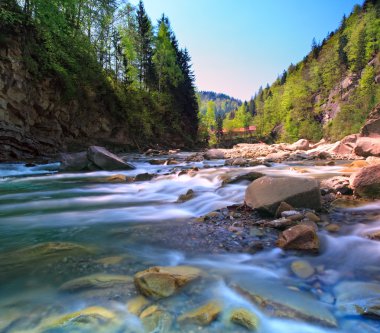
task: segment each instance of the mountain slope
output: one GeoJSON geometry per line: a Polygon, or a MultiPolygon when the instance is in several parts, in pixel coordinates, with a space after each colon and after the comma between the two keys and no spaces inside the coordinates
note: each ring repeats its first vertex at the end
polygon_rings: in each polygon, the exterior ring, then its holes
{"type": "Polygon", "coordinates": [[[380,101],[380,17],[380,0],[367,0],[362,7],[356,6],[350,16],[343,19],[339,28],[328,36],[320,45],[314,44],[311,51],[300,63],[291,66],[270,86],[258,92],[254,99],[256,115],[254,119],[259,137],[270,137],[275,140],[286,141],[294,141],[300,138],[307,138],[313,140],[318,140],[323,136],[329,139],[336,140],[349,134],[358,132],[370,110],[380,101]]]}

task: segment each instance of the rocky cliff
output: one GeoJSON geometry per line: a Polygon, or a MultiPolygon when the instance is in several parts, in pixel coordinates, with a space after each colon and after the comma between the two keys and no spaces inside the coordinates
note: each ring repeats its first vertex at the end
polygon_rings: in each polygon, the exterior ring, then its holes
{"type": "Polygon", "coordinates": [[[99,144],[113,147],[117,146],[125,148],[131,147],[131,142],[125,127],[121,126],[122,121],[110,112],[108,103],[93,90],[84,90],[85,94],[79,99],[68,100],[64,98],[64,91],[57,79],[50,77],[37,78],[26,69],[22,36],[13,36],[5,45],[0,46],[0,161],[6,161],[53,155],[58,152],[70,150],[76,150],[90,144],[99,144]]]}

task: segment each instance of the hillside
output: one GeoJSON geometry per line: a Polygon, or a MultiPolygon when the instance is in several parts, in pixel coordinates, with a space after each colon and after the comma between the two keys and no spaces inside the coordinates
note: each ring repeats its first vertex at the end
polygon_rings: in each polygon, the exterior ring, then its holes
{"type": "Polygon", "coordinates": [[[0,160],[7,160],[51,154],[66,150],[76,150],[89,144],[102,144],[123,150],[141,148],[157,144],[171,146],[192,146],[197,139],[198,109],[190,57],[187,49],[181,49],[167,17],[163,15],[155,27],[146,13],[142,1],[135,7],[128,4],[122,6],[115,0],[91,3],[78,0],[66,2],[58,1],[27,1],[5,0],[0,3],[0,141],[1,147],[0,160]]]}
{"type": "Polygon", "coordinates": [[[323,137],[333,140],[337,140],[349,134],[358,132],[370,111],[380,100],[380,17],[380,0],[367,0],[363,6],[356,6],[348,18],[344,17],[339,28],[331,34],[319,44],[314,43],[311,51],[302,61],[295,65],[291,65],[271,86],[259,91],[253,100],[257,114],[254,118],[254,122],[257,127],[257,133],[259,137],[270,137],[275,140],[292,142],[300,138],[305,138],[316,141],[323,137]]]}
{"type": "Polygon", "coordinates": [[[207,110],[207,105],[209,101],[215,102],[215,111],[217,116],[221,116],[223,117],[228,113],[235,110],[242,105],[242,101],[238,99],[234,98],[222,93],[218,93],[210,91],[201,91],[196,95],[198,95],[199,109],[202,114],[205,114],[207,110]]]}

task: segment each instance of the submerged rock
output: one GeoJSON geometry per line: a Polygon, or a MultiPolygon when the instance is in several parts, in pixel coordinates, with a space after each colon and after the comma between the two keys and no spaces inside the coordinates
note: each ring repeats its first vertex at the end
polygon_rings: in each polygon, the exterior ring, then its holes
{"type": "Polygon", "coordinates": [[[239,281],[234,283],[232,286],[237,292],[251,301],[269,316],[287,318],[295,320],[300,320],[311,323],[315,323],[329,327],[337,327],[337,322],[335,318],[324,304],[315,299],[313,295],[304,292],[291,290],[285,286],[278,284],[278,281],[262,281],[258,280],[252,281],[253,280],[242,276],[239,281]]]}
{"type": "Polygon", "coordinates": [[[186,193],[187,194],[184,194],[180,195],[177,201],[178,202],[180,203],[188,201],[192,199],[195,195],[193,190],[189,189],[186,193]]]}
{"type": "Polygon", "coordinates": [[[318,236],[315,229],[312,225],[302,223],[286,230],[281,233],[277,241],[277,245],[282,248],[286,250],[298,250],[303,251],[318,252],[320,244],[318,236]]]}
{"type": "Polygon", "coordinates": [[[232,311],[230,317],[231,322],[244,327],[248,329],[249,330],[254,331],[258,329],[259,324],[259,320],[257,316],[252,312],[246,309],[242,308],[237,308],[233,310],[232,311]]]}
{"type": "Polygon", "coordinates": [[[241,181],[251,181],[251,182],[264,176],[264,174],[259,172],[250,172],[248,173],[236,176],[231,178],[227,175],[226,176],[224,180],[223,178],[223,184],[232,184],[237,183],[241,181]]]}
{"type": "Polygon", "coordinates": [[[296,260],[291,263],[291,269],[294,274],[300,278],[305,279],[309,278],[310,277],[315,273],[315,269],[310,265],[310,263],[304,260],[296,260]]]}
{"type": "Polygon", "coordinates": [[[311,178],[278,177],[279,178],[265,176],[254,181],[248,187],[245,194],[245,201],[248,206],[254,209],[257,209],[275,215],[281,203],[286,202],[296,208],[309,208],[317,210],[321,208],[321,202],[319,186],[316,180],[311,178]]]}
{"type": "Polygon", "coordinates": [[[149,297],[160,298],[168,297],[172,295],[185,285],[201,276],[201,270],[197,268],[188,266],[161,267],[157,266],[137,273],[134,278],[135,285],[142,294],[149,297]]]}
{"type": "Polygon", "coordinates": [[[380,165],[376,165],[372,166],[366,167],[353,177],[351,184],[354,189],[355,193],[362,197],[367,198],[375,199],[380,197],[380,165]]]}
{"type": "Polygon", "coordinates": [[[185,324],[192,324],[204,326],[208,325],[212,322],[217,319],[222,310],[221,306],[217,301],[212,301],[200,307],[185,313],[178,317],[178,322],[185,324]]]}
{"type": "Polygon", "coordinates": [[[150,301],[146,298],[144,296],[138,295],[140,296],[137,296],[127,302],[127,308],[128,312],[137,316],[139,316],[144,309],[145,308],[150,304],[150,301]]]}
{"type": "Polygon", "coordinates": [[[67,282],[63,284],[60,288],[60,290],[65,291],[76,291],[85,289],[96,288],[96,289],[111,288],[116,285],[133,284],[133,278],[129,276],[121,275],[99,274],[94,274],[87,276],[81,277],[67,282]]]}
{"type": "Polygon", "coordinates": [[[140,318],[144,327],[145,332],[158,332],[162,333],[169,332],[173,322],[173,318],[171,314],[163,310],[156,305],[152,305],[144,310],[140,315],[140,318]]]}

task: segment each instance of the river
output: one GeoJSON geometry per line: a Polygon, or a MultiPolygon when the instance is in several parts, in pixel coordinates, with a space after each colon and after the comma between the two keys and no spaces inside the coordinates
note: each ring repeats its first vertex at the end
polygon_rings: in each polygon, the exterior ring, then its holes
{"type": "MultiPolygon", "coordinates": [[[[125,156],[137,169],[118,173],[130,176],[144,173],[157,174],[153,180],[129,183],[112,183],[104,180],[116,172],[58,173],[59,163],[28,166],[21,164],[0,164],[0,332],[145,332],[140,320],[127,311],[126,302],[135,295],[133,288],[118,284],[95,290],[90,288],[80,292],[64,292],[61,286],[72,279],[94,274],[112,274],[128,276],[152,266],[188,265],[198,267],[207,273],[207,277],[159,304],[174,317],[209,300],[218,300],[223,306],[223,311],[216,321],[206,327],[182,327],[174,322],[169,332],[245,332],[246,330],[229,322],[228,315],[231,308],[244,307],[256,314],[260,322],[258,333],[380,332],[380,324],[375,318],[358,315],[357,304],[377,304],[380,314],[380,243],[363,237],[366,233],[380,230],[380,202],[374,202],[360,207],[335,209],[327,217],[342,226],[338,233],[332,234],[322,229],[318,232],[323,246],[318,256],[303,255],[301,259],[310,263],[316,271],[310,278],[302,279],[293,274],[289,266],[301,256],[275,248],[251,254],[243,253],[204,253],[203,249],[176,248],[156,241],[160,236],[160,225],[177,227],[189,220],[230,205],[242,203],[248,182],[244,181],[236,184],[222,185],[223,174],[237,175],[251,171],[259,171],[271,175],[305,176],[291,166],[283,164],[245,168],[224,167],[224,160],[186,163],[187,153],[181,153],[173,157],[182,163],[175,165],[150,165],[148,156],[136,155],[125,156]],[[283,319],[262,311],[237,292],[234,285],[254,290],[281,304],[287,304],[307,315],[305,320],[283,319]],[[51,326],[48,318],[57,318],[92,306],[103,307],[116,316],[106,322],[99,320],[51,326]],[[192,189],[196,195],[190,200],[179,204],[178,197],[192,189]],[[179,174],[182,169],[199,168],[195,175],[179,174]],[[323,323],[336,321],[336,327],[329,328],[323,323]]],[[[303,165],[309,176],[320,178],[340,174],[341,166],[325,166],[303,165]]],[[[184,237],[174,233],[171,237],[184,237]]]]}

